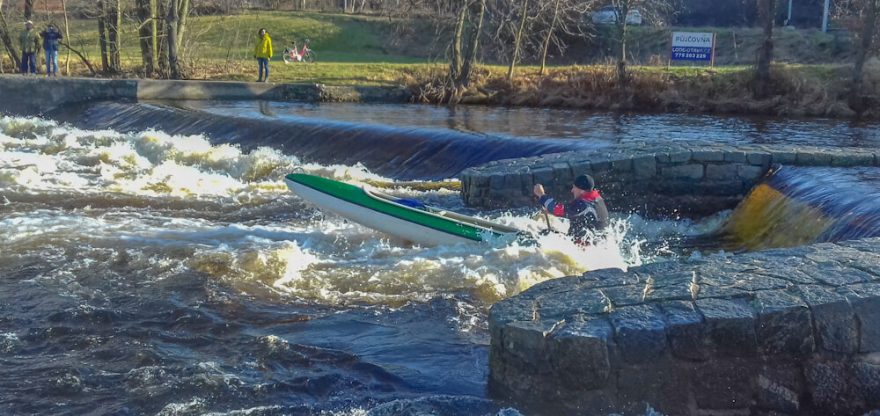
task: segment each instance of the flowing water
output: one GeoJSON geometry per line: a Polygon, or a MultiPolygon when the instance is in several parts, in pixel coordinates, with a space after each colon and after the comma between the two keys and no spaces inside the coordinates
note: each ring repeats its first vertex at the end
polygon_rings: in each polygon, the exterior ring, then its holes
{"type": "Polygon", "coordinates": [[[722,231],[727,245],[735,249],[755,250],[769,248],[798,246],[813,243],[860,239],[880,236],[880,207],[877,202],[880,198],[880,168],[839,168],[783,167],[753,189],[733,213],[722,231]]]}
{"type": "MultiPolygon", "coordinates": [[[[544,153],[585,146],[613,146],[616,139],[572,140],[593,127],[572,123],[551,131],[553,111],[538,110],[501,117],[489,110],[463,131],[443,129],[443,108],[415,107],[426,114],[411,118],[399,107],[342,107],[271,103],[271,114],[251,110],[265,104],[188,105],[98,103],[52,115],[71,124],[40,118],[0,116],[0,323],[0,414],[128,414],[193,415],[360,414],[391,400],[444,396],[466,410],[474,399],[485,399],[488,367],[487,310],[493,302],[545,280],[602,267],[626,267],[688,255],[675,241],[717,231],[724,214],[696,224],[688,220],[656,221],[617,213],[610,239],[586,252],[554,234],[543,238],[540,246],[498,245],[412,246],[314,209],[285,188],[282,177],[295,169],[351,182],[449,178],[460,169],[495,158],[544,153]],[[345,132],[356,132],[365,144],[354,146],[345,132]],[[383,114],[393,126],[379,125],[383,114]],[[549,131],[539,139],[542,122],[549,131]]],[[[534,210],[476,211],[463,208],[456,190],[421,191],[400,186],[393,193],[537,232],[546,226],[534,210]]]]}

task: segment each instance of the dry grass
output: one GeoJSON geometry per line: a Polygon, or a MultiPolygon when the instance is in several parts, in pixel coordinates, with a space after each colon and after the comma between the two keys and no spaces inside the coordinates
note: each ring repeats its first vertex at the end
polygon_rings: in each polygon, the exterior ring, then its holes
{"type": "MultiPolygon", "coordinates": [[[[796,116],[849,117],[856,115],[847,104],[849,67],[775,65],[772,72],[775,88],[771,97],[763,100],[754,99],[750,93],[753,71],[749,67],[728,68],[721,70],[690,68],[685,69],[646,67],[631,68],[630,83],[624,88],[620,88],[613,66],[578,66],[557,68],[542,77],[535,71],[526,70],[509,82],[497,68],[483,67],[478,71],[471,86],[463,95],[462,101],[468,103],[526,106],[549,106],[624,111],[648,111],[726,113],[796,116]]],[[[445,79],[444,67],[408,73],[407,81],[421,101],[438,102],[445,79]]],[[[864,93],[870,98],[880,96],[880,64],[875,63],[867,69],[864,93]]],[[[873,105],[864,116],[874,118],[880,116],[873,105]]]]}

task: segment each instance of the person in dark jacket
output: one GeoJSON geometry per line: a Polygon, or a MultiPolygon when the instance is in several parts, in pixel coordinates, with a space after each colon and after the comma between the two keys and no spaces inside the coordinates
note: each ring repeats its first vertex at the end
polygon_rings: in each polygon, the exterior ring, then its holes
{"type": "Polygon", "coordinates": [[[58,68],[58,50],[59,42],[63,37],[63,36],[53,23],[49,23],[46,30],[41,33],[46,63],[46,76],[57,76],[58,68]]]}
{"type": "Polygon", "coordinates": [[[571,191],[574,199],[566,204],[557,203],[555,199],[545,194],[542,184],[536,184],[533,189],[533,193],[538,197],[541,205],[551,214],[569,219],[570,223],[568,234],[579,244],[583,244],[589,230],[600,231],[608,227],[609,223],[608,211],[603,198],[595,187],[594,179],[588,175],[579,175],[572,184],[571,191]]]}

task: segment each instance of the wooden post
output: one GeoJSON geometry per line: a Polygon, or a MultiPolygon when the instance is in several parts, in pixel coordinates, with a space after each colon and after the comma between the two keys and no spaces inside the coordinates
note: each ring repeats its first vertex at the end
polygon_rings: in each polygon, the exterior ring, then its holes
{"type": "Polygon", "coordinates": [[[713,31],[712,35],[713,37],[712,41],[711,56],[711,60],[710,64],[713,69],[715,67],[716,51],[716,43],[717,35],[713,31]]]}

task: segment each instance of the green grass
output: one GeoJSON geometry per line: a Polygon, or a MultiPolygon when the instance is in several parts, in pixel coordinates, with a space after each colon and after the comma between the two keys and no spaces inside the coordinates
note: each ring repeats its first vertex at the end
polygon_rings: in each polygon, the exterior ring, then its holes
{"type": "MultiPolygon", "coordinates": [[[[258,28],[266,28],[273,40],[275,55],[270,65],[274,82],[319,83],[334,85],[377,85],[398,84],[412,73],[443,72],[446,63],[432,63],[426,58],[430,33],[420,33],[421,39],[409,39],[409,45],[391,44],[393,25],[387,18],[336,14],[289,12],[259,12],[255,11],[236,15],[192,17],[187,30],[183,63],[189,77],[194,79],[237,80],[256,80],[257,65],[252,56],[258,28]],[[295,40],[301,48],[303,39],[310,39],[310,45],[317,55],[317,63],[284,65],[281,52],[295,40]],[[422,55],[412,57],[413,50],[422,55]]],[[[734,74],[751,69],[745,57],[753,59],[753,49],[761,32],[752,28],[686,28],[690,31],[713,31],[719,34],[719,64],[726,64],[711,69],[704,66],[629,66],[632,72],[651,74],[661,73],[684,77],[712,74],[734,74]],[[734,33],[737,40],[737,59],[732,58],[734,33]]],[[[831,57],[844,50],[838,37],[816,31],[793,31],[782,29],[777,31],[777,54],[791,58],[797,50],[814,48],[831,57]]],[[[629,49],[638,62],[665,63],[671,28],[633,27],[629,49]]],[[[82,51],[95,66],[100,67],[99,45],[97,39],[97,24],[95,20],[73,20],[71,24],[71,45],[82,51]]],[[[135,22],[127,22],[122,38],[122,59],[125,76],[137,76],[141,61],[135,22]]],[[[832,77],[839,73],[837,65],[818,64],[787,66],[821,77],[832,77]]],[[[504,77],[507,65],[485,65],[484,69],[494,77],[504,77]]],[[[517,75],[533,75],[539,71],[536,65],[519,65],[517,75]]],[[[70,57],[74,73],[87,74],[86,68],[75,55],[70,57]]],[[[589,70],[597,66],[550,66],[549,70],[589,70]]],[[[606,41],[598,41],[593,48],[594,52],[609,46],[606,41]]],[[[37,28],[43,29],[45,22],[36,21],[37,28]]],[[[593,56],[595,61],[604,62],[606,58],[600,59],[593,56]]],[[[66,53],[61,51],[62,66],[66,53]]],[[[589,56],[572,52],[572,56],[589,56]]]]}

